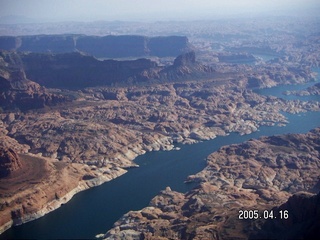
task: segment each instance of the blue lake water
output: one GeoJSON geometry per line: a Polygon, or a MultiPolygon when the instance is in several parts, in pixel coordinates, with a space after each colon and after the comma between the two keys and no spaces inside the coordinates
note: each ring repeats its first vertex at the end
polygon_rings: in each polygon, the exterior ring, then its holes
{"type": "MultiPolygon", "coordinates": [[[[257,132],[243,136],[233,133],[225,137],[219,137],[215,139],[191,145],[179,145],[182,150],[165,152],[164,151],[148,153],[138,157],[135,161],[141,166],[138,168],[130,169],[128,173],[112,181],[77,194],[69,202],[53,212],[41,218],[23,225],[14,227],[8,230],[0,236],[0,239],[82,239],[94,238],[95,234],[104,233],[112,227],[113,223],[119,219],[122,215],[130,210],[138,210],[148,205],[151,199],[162,190],[169,186],[174,190],[182,192],[186,192],[192,188],[195,184],[185,184],[184,181],[188,175],[197,173],[205,167],[205,158],[211,153],[217,150],[222,146],[242,142],[252,138],[257,138],[261,136],[269,136],[277,134],[292,133],[304,133],[313,128],[320,126],[320,112],[310,112],[296,115],[286,114],[290,123],[284,127],[261,127],[257,132]]],[[[282,86],[271,89],[258,90],[262,94],[267,94],[271,93],[276,96],[282,96],[283,89],[287,90],[292,86],[282,86]]],[[[304,85],[294,85],[300,89],[305,89],[304,85]]]]}

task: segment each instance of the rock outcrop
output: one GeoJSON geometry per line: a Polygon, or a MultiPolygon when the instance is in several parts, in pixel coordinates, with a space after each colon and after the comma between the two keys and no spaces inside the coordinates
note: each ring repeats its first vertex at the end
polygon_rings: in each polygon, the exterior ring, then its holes
{"type": "Polygon", "coordinates": [[[72,89],[82,89],[87,87],[121,85],[131,85],[137,81],[137,75],[146,70],[157,68],[157,64],[151,60],[145,59],[141,59],[129,61],[124,61],[108,60],[100,61],[93,57],[77,53],[72,53],[58,54],[54,55],[50,54],[29,53],[27,54],[20,54],[24,69],[28,78],[31,79],[41,85],[49,88],[72,89]]]}
{"type": "Polygon", "coordinates": [[[43,86],[47,88],[72,89],[73,90],[83,89],[88,87],[107,86],[128,86],[146,84],[150,84],[156,82],[164,82],[194,78],[206,77],[213,73],[212,69],[195,61],[195,52],[191,52],[181,55],[176,58],[173,65],[168,67],[160,66],[155,62],[145,58],[141,59],[124,61],[110,60],[105,60],[101,61],[91,56],[84,55],[80,53],[49,54],[35,53],[7,53],[16,56],[19,60],[20,71],[25,72],[26,76],[21,76],[21,80],[30,79],[35,82],[35,86],[43,86]]]}
{"type": "Polygon", "coordinates": [[[35,36],[8,37],[10,36],[0,37],[0,49],[5,50],[24,51],[38,53],[68,53],[77,51],[92,55],[96,57],[107,58],[139,57],[150,56],[166,57],[168,56],[175,57],[192,49],[187,37],[181,36],[156,37],[136,36],[127,35],[113,36],[112,35],[99,37],[100,36],[70,35],[33,35],[35,36]]]}
{"type": "Polygon", "coordinates": [[[60,95],[50,93],[43,87],[27,78],[21,61],[20,55],[14,52],[5,52],[1,51],[0,55],[0,107],[5,110],[8,109],[16,109],[25,110],[37,108],[41,108],[48,105],[54,105],[68,100],[68,97],[60,95]]]}
{"type": "Polygon", "coordinates": [[[294,239],[318,237],[320,224],[319,195],[313,195],[320,191],[319,184],[319,171],[320,129],[318,128],[306,134],[296,134],[261,138],[257,140],[251,140],[242,144],[232,145],[223,147],[209,156],[207,166],[204,170],[194,176],[190,176],[189,180],[199,181],[199,186],[184,194],[172,191],[169,187],[153,198],[148,207],[138,211],[132,211],[124,215],[105,236],[106,239],[117,239],[124,238],[129,234],[135,239],[236,239],[287,238],[294,239]],[[245,217],[241,219],[240,210],[247,211],[256,210],[260,213],[256,218],[245,217]],[[263,215],[263,211],[273,211],[275,218],[269,219],[263,215]],[[279,214],[280,210],[289,214],[281,219],[279,214]],[[300,191],[309,192],[301,195],[300,191]]]}
{"type": "MultiPolygon", "coordinates": [[[[217,31],[229,31],[229,27],[222,27],[218,26],[204,33],[202,23],[197,27],[195,36],[208,36],[204,42],[194,39],[205,51],[198,51],[211,67],[206,66],[196,61],[194,52],[185,52],[188,42],[186,38],[172,38],[168,44],[168,38],[146,38],[134,36],[130,46],[130,37],[89,37],[77,35],[51,36],[5,37],[5,46],[12,50],[34,49],[37,53],[4,53],[1,62],[0,77],[1,105],[6,111],[0,111],[0,141],[19,154],[23,169],[18,169],[0,180],[0,210],[2,230],[16,224],[34,219],[58,207],[78,191],[101,183],[123,174],[126,169],[137,165],[131,160],[147,151],[172,150],[175,143],[193,143],[234,132],[247,135],[262,126],[284,125],[288,121],[281,111],[293,113],[320,110],[319,102],[291,101],[255,94],[250,88],[272,87],[281,84],[304,83],[313,79],[311,66],[319,66],[319,42],[315,30],[310,34],[303,30],[302,35],[291,32],[283,31],[283,24],[270,38],[251,29],[245,33],[246,37],[238,40],[238,34],[229,34],[217,44],[217,31]],[[267,62],[257,61],[255,65],[220,62],[219,57],[228,55],[231,49],[260,50],[264,53],[275,52],[279,58],[267,62]],[[111,57],[162,56],[181,55],[172,63],[172,59],[142,59],[127,61],[101,60],[88,56],[87,51],[103,58],[109,52],[111,57]],[[222,55],[206,51],[215,45],[223,51],[222,55]],[[113,49],[104,44],[109,41],[118,46],[113,49]],[[74,101],[66,101],[60,96],[71,97],[74,101]],[[32,106],[44,108],[25,111],[32,106]],[[48,104],[64,100],[62,105],[48,104]],[[56,87],[61,89],[45,89],[44,86],[56,87]],[[121,48],[129,50],[124,53],[121,48]],[[19,175],[22,170],[25,174],[19,175]]],[[[296,191],[305,190],[316,192],[319,187],[315,179],[319,158],[317,141],[299,145],[306,138],[294,136],[293,140],[288,138],[270,138],[270,143],[264,139],[226,148],[208,158],[208,168],[188,180],[200,181],[199,187],[186,194],[177,193],[168,188],[153,200],[149,207],[139,212],[131,212],[118,223],[110,236],[156,238],[193,238],[197,239],[224,238],[248,238],[250,230],[263,225],[259,222],[239,221],[239,209],[257,208],[262,211],[281,204],[296,191]]],[[[233,54],[228,60],[250,60],[251,54],[233,54]]]]}
{"type": "Polygon", "coordinates": [[[11,174],[0,179],[0,183],[1,187],[0,192],[0,233],[1,233],[12,226],[21,224],[38,218],[59,207],[67,202],[77,193],[91,187],[97,186],[123,174],[127,171],[116,166],[110,167],[98,168],[82,164],[63,163],[56,160],[41,157],[31,154],[16,154],[10,149],[6,149],[0,151],[1,171],[4,166],[7,171],[10,167],[11,174]],[[10,159],[10,166],[4,162],[4,159],[10,159]]]}
{"type": "Polygon", "coordinates": [[[273,208],[273,212],[287,211],[290,215],[290,219],[283,219],[279,218],[275,219],[270,219],[263,224],[259,230],[251,235],[250,234],[250,239],[317,239],[320,235],[320,192],[316,195],[304,192],[302,192],[294,195],[289,198],[287,202],[286,202],[280,206],[273,208]]]}
{"type": "Polygon", "coordinates": [[[9,148],[4,148],[0,147],[0,178],[5,177],[9,175],[13,172],[22,168],[22,164],[21,164],[19,156],[11,149],[9,148]]]}
{"type": "Polygon", "coordinates": [[[195,64],[196,63],[196,59],[195,52],[192,51],[182,55],[178,56],[174,61],[173,65],[174,67],[191,66],[195,64]]]}

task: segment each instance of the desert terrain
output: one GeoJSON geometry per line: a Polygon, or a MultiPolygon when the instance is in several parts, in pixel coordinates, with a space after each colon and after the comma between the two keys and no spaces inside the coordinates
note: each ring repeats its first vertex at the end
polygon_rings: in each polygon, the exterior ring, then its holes
{"type": "MultiPolygon", "coordinates": [[[[70,23],[60,28],[59,35],[55,35],[58,29],[50,28],[50,32],[45,32],[43,24],[28,30],[28,26],[11,28],[1,25],[0,49],[0,119],[1,163],[0,196],[1,232],[13,225],[20,224],[42,216],[67,202],[75,193],[113,179],[125,173],[129,168],[137,167],[134,158],[149,151],[174,150],[177,143],[191,144],[236,132],[242,135],[258,131],[261,126],[283,126],[288,121],[284,113],[296,114],[308,111],[320,111],[319,101],[290,100],[256,94],[255,89],[312,82],[318,78],[313,69],[319,67],[320,55],[319,37],[316,31],[317,21],[300,22],[293,28],[287,28],[296,22],[289,18],[277,24],[272,19],[261,25],[254,21],[244,20],[241,30],[236,22],[226,27],[222,24],[208,22],[189,24],[161,23],[156,29],[144,24],[146,36],[139,35],[136,27],[122,23],[112,28],[121,36],[116,42],[108,35],[108,23],[98,35],[90,25],[85,29],[79,28],[75,34],[64,34],[70,29],[70,23]],[[131,54],[105,55],[112,49],[120,49],[130,46],[131,54]],[[179,32],[185,32],[184,36],[172,37],[179,32]],[[24,36],[26,31],[35,35],[24,36]],[[44,37],[38,33],[48,33],[44,37]],[[87,36],[79,35],[86,31],[87,36]]],[[[127,213],[105,236],[111,239],[126,236],[153,238],[209,237],[231,237],[238,233],[245,238],[251,235],[242,230],[255,228],[245,221],[238,225],[234,221],[240,207],[267,209],[285,204],[292,195],[301,191],[314,202],[319,168],[319,129],[306,134],[254,140],[241,145],[225,147],[208,157],[208,166],[200,173],[190,177],[188,181],[199,181],[199,187],[186,194],[175,192],[168,188],[152,200],[150,206],[140,211],[127,213]],[[292,159],[300,160],[293,163],[292,159]]],[[[286,92],[292,95],[319,95],[319,83],[301,92],[286,92]]],[[[259,236],[265,233],[254,231],[259,236]]]]}

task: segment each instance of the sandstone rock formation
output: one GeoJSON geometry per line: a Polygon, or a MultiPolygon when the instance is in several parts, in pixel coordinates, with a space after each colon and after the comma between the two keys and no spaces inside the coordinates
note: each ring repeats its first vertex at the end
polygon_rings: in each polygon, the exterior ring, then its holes
{"type": "Polygon", "coordinates": [[[9,168],[8,164],[4,165],[4,158],[11,159],[10,170],[12,174],[0,179],[0,183],[1,187],[0,192],[0,233],[14,225],[18,225],[38,218],[59,207],[70,200],[75,193],[101,184],[125,173],[126,171],[115,166],[99,168],[90,166],[83,164],[72,164],[60,162],[56,160],[45,158],[30,154],[25,154],[19,155],[15,153],[10,149],[1,151],[1,171],[5,166],[7,171],[9,168]]]}
{"type": "Polygon", "coordinates": [[[18,156],[12,149],[8,148],[4,148],[0,147],[0,178],[4,177],[22,168],[22,165],[18,156]]]}
{"type": "Polygon", "coordinates": [[[79,53],[68,53],[55,55],[49,54],[29,53],[20,55],[23,63],[26,74],[29,78],[43,86],[51,88],[70,89],[82,89],[88,87],[100,86],[123,85],[132,84],[136,82],[136,75],[141,73],[142,71],[157,67],[155,62],[145,59],[141,59],[129,61],[124,61],[108,60],[100,61],[91,56],[87,56],[79,53]]]}
{"type": "MultiPolygon", "coordinates": [[[[202,22],[196,25],[193,41],[203,48],[196,53],[209,64],[201,64],[190,50],[187,38],[146,38],[137,36],[107,37],[90,37],[79,35],[12,37],[1,37],[6,49],[17,50],[33,50],[38,53],[2,52],[0,62],[0,105],[5,111],[0,110],[0,145],[17,152],[23,168],[1,179],[1,211],[3,229],[41,216],[57,207],[78,191],[101,183],[123,174],[126,169],[137,165],[131,160],[147,151],[172,150],[175,143],[192,143],[210,139],[233,132],[248,134],[258,130],[260,126],[284,125],[288,122],[282,112],[296,113],[320,110],[319,102],[289,101],[270,96],[261,96],[249,89],[276,86],[280,84],[304,83],[316,79],[311,67],[319,66],[319,44],[316,27],[304,28],[299,34],[283,31],[283,25],[276,25],[276,33],[267,38],[251,30],[252,23],[242,26],[248,30],[241,34],[237,28],[223,27],[202,22]],[[229,62],[235,60],[251,60],[254,53],[275,55],[271,61],[256,60],[254,65],[229,62]],[[86,52],[102,57],[126,57],[135,59],[123,61],[108,60],[100,61],[90,56],[86,52]],[[136,56],[177,56],[184,53],[175,59],[136,59],[136,56]],[[17,178],[18,172],[26,169],[27,174],[17,178]],[[206,51],[217,45],[220,52],[206,51]],[[108,42],[118,45],[114,48],[105,46],[108,42]],[[14,185],[24,180],[26,185],[14,185]],[[54,87],[59,89],[48,89],[43,86],[54,87]],[[124,41],[132,38],[132,44],[124,41]],[[122,47],[128,51],[119,51],[122,47]]],[[[307,190],[315,183],[317,144],[297,144],[307,139],[294,136],[295,141],[287,138],[273,138],[250,142],[240,147],[231,146],[208,158],[208,168],[188,180],[201,181],[199,187],[187,194],[175,193],[168,188],[153,200],[150,207],[139,212],[133,212],[119,222],[110,236],[141,236],[141,231],[145,238],[195,238],[209,239],[221,236],[232,239],[236,236],[247,238],[250,230],[263,224],[238,220],[238,208],[256,207],[261,210],[281,204],[296,191],[307,190]],[[294,147],[300,151],[289,153],[294,147]],[[228,151],[231,155],[230,159],[226,157],[228,151]]],[[[174,26],[180,29],[180,23],[174,26]]],[[[313,187],[315,192],[319,184],[313,187]]]]}
{"type": "MultiPolygon", "coordinates": [[[[136,165],[132,160],[137,156],[143,154],[147,151],[170,150],[174,148],[174,143],[191,143],[214,138],[219,135],[224,135],[230,132],[238,132],[242,134],[247,134],[257,130],[259,126],[267,125],[285,124],[287,120],[280,111],[293,112],[293,113],[320,109],[318,102],[287,101],[273,97],[268,97],[259,95],[250,90],[244,89],[248,82],[248,75],[236,73],[214,72],[215,76],[211,79],[197,78],[191,81],[184,81],[185,77],[198,72],[206,74],[210,69],[198,63],[194,58],[194,54],[190,53],[177,58],[174,65],[158,71],[160,76],[167,76],[171,74],[176,81],[159,84],[151,83],[146,86],[103,87],[87,88],[80,91],[67,91],[59,89],[49,89],[57,94],[73,95],[75,100],[71,102],[65,101],[64,104],[26,112],[6,112],[0,113],[0,138],[11,148],[19,153],[36,154],[37,156],[48,157],[54,162],[67,166],[75,164],[80,167],[97,169],[97,174],[87,174],[80,170],[73,183],[72,187],[63,188],[68,183],[51,180],[50,184],[56,187],[54,192],[39,191],[42,195],[38,195],[29,189],[23,196],[35,195],[36,199],[46,195],[53,196],[62,187],[66,200],[79,190],[87,187],[77,187],[83,181],[87,182],[94,176],[93,182],[107,174],[108,178],[101,178],[109,180],[125,172],[125,169],[136,165]],[[177,78],[180,73],[181,79],[177,78]]],[[[51,202],[45,201],[40,204],[34,204],[24,212],[14,213],[15,223],[19,223],[39,217],[45,213],[59,206],[60,201],[54,203],[54,208],[50,207],[51,202]]],[[[268,74],[287,74],[291,71],[276,67],[268,70],[268,74]]],[[[15,204],[10,204],[6,211],[7,216],[11,216],[11,212],[16,210],[15,204]]],[[[12,225],[12,217],[5,217],[6,225],[3,229],[12,225]]],[[[52,167],[58,174],[51,174],[59,179],[61,168],[52,167]]],[[[142,75],[149,79],[152,72],[143,72],[142,75]]],[[[3,76],[11,76],[9,71],[5,69],[3,76]]],[[[262,67],[255,75],[262,73],[266,70],[262,67]]],[[[19,198],[20,195],[15,192],[10,196],[19,198]]],[[[82,59],[82,55],[74,53],[77,59],[82,59]]],[[[12,53],[5,56],[14,57],[18,55],[12,53]]],[[[12,78],[8,77],[4,80],[10,83],[12,78]]],[[[276,192],[264,195],[276,196],[276,192]]],[[[262,78],[262,83],[266,83],[266,78],[262,78]]],[[[304,81],[310,78],[308,73],[304,81]]],[[[88,187],[96,184],[84,184],[88,187]]],[[[39,185],[40,189],[48,185],[39,185]]],[[[44,169],[39,166],[34,169],[44,169]]],[[[33,186],[29,180],[29,187],[33,186]]],[[[267,171],[265,175],[272,174],[267,171]]],[[[281,78],[277,83],[282,83],[281,78]]],[[[10,84],[9,93],[12,88],[10,84]]],[[[251,69],[248,74],[252,74],[251,69]]]]}
{"type": "Polygon", "coordinates": [[[194,52],[190,52],[177,57],[173,65],[168,67],[160,66],[155,62],[148,59],[142,59],[122,61],[110,60],[105,60],[101,61],[91,56],[84,55],[79,53],[51,54],[29,53],[10,53],[11,55],[15,54],[17,59],[19,59],[19,65],[22,71],[26,73],[26,77],[43,86],[49,88],[70,89],[74,90],[83,89],[88,87],[105,86],[128,86],[145,84],[149,84],[153,82],[163,82],[179,80],[185,80],[194,77],[198,78],[212,75],[212,69],[196,62],[194,52]]]}
{"type": "Polygon", "coordinates": [[[27,79],[25,72],[23,68],[20,56],[16,53],[12,52],[0,52],[0,107],[3,109],[13,109],[17,108],[23,110],[35,108],[42,108],[47,105],[53,105],[58,103],[67,101],[68,97],[50,93],[44,88],[38,84],[34,82],[27,79]]]}
{"type": "Polygon", "coordinates": [[[290,197],[287,202],[278,207],[273,208],[274,212],[284,211],[288,211],[290,214],[290,220],[282,219],[279,218],[270,220],[264,222],[260,229],[251,235],[250,234],[250,239],[264,239],[269,238],[280,239],[317,239],[320,235],[320,192],[316,195],[304,192],[300,192],[290,197]]]}
{"type": "Polygon", "coordinates": [[[185,194],[172,191],[168,188],[152,199],[149,206],[139,211],[132,211],[124,215],[105,236],[106,239],[120,239],[129,235],[134,239],[221,239],[290,238],[313,237],[317,236],[319,232],[319,194],[314,197],[314,193],[319,192],[319,143],[320,129],[318,128],[306,134],[297,134],[269,137],[264,137],[258,140],[251,140],[242,144],[226,146],[208,156],[208,166],[202,171],[188,179],[200,182],[199,186],[185,194]],[[258,210],[260,215],[255,219],[240,219],[239,210],[254,210],[258,210]],[[265,219],[261,217],[264,210],[273,211],[278,219],[265,219]],[[307,195],[295,195],[286,202],[289,196],[302,191],[310,191],[307,195]],[[280,219],[279,210],[288,211],[288,217],[280,219]],[[281,204],[280,208],[272,208],[281,204]]]}
{"type": "Polygon", "coordinates": [[[39,35],[29,36],[13,37],[6,36],[0,37],[0,49],[5,50],[10,50],[40,53],[65,53],[78,51],[92,55],[96,57],[111,58],[135,57],[152,56],[164,57],[169,56],[175,57],[192,49],[187,37],[181,36],[155,37],[135,36],[131,35],[113,36],[112,35],[99,37],[98,36],[70,35],[39,35]]]}

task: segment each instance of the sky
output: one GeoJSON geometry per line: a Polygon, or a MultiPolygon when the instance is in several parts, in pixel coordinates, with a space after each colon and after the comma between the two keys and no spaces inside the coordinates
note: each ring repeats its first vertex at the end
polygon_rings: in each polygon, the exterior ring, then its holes
{"type": "Polygon", "coordinates": [[[190,20],[213,19],[218,17],[231,16],[268,14],[277,15],[317,15],[320,11],[320,0],[222,0],[218,1],[214,0],[0,0],[0,17],[11,16],[21,16],[42,21],[80,21],[117,20],[121,21],[136,20],[148,21],[171,20],[190,20]]]}

